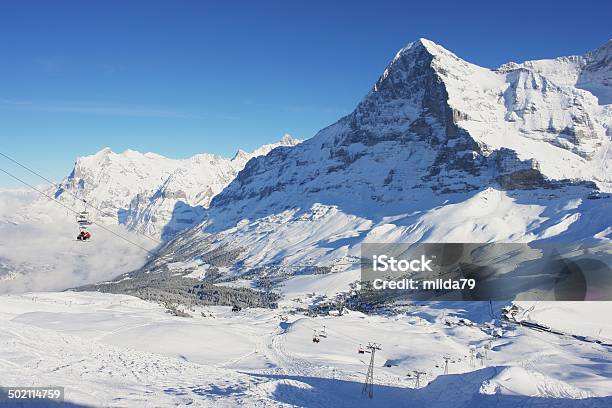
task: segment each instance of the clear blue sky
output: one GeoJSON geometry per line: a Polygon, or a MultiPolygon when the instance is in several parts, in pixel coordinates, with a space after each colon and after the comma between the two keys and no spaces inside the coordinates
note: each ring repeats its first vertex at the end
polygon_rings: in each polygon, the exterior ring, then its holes
{"type": "MultiPolygon", "coordinates": [[[[197,1],[105,1],[4,1],[0,6],[0,151],[15,156],[56,180],[68,173],[76,156],[90,154],[108,145],[115,151],[130,149],[155,152],[171,157],[186,157],[202,151],[231,155],[239,148],[249,149],[277,140],[285,131],[304,139],[352,110],[399,48],[418,37],[427,37],[474,63],[494,68],[504,62],[582,53],[599,46],[611,36],[612,5],[611,1],[485,1],[481,2],[435,1],[197,1]]],[[[0,186],[16,185],[0,173],[0,186]]],[[[0,157],[0,167],[8,167],[0,157]]]]}

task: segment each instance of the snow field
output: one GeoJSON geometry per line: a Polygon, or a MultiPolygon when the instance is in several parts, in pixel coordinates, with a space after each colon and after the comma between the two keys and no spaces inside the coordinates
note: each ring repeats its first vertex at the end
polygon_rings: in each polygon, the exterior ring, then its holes
{"type": "MultiPolygon", "coordinates": [[[[70,402],[100,406],[164,406],[189,403],[195,406],[233,406],[240,403],[255,406],[366,406],[392,404],[400,406],[505,406],[531,398],[532,403],[554,403],[558,406],[607,406],[612,388],[610,350],[603,346],[518,327],[506,327],[503,338],[491,338],[485,324],[488,305],[453,303],[432,303],[395,316],[369,316],[354,311],[345,316],[312,318],[289,314],[286,323],[278,317],[287,310],[248,309],[234,314],[226,307],[198,308],[189,319],[170,316],[162,307],[129,296],[94,293],[62,292],[0,296],[0,371],[3,385],[64,385],[70,402]],[[369,341],[379,342],[382,346],[375,359],[375,399],[371,402],[361,396],[361,387],[370,355],[357,353],[358,346],[369,341]],[[490,341],[492,347],[483,363],[477,358],[473,365],[469,359],[470,347],[481,352],[490,341]],[[457,321],[456,316],[470,317],[476,325],[445,325],[446,320],[457,321]],[[312,343],[313,329],[324,330],[327,335],[318,343],[312,343]],[[414,370],[426,372],[415,390],[414,370]],[[443,375],[443,358],[450,356],[449,375],[443,375]]],[[[582,331],[609,311],[610,305],[599,302],[599,306],[575,311],[582,319],[571,328],[582,331]]],[[[563,320],[562,314],[553,315],[545,306],[540,310],[537,305],[531,313],[556,324],[563,320]]],[[[296,295],[295,288],[287,285],[288,294],[296,295]]]]}

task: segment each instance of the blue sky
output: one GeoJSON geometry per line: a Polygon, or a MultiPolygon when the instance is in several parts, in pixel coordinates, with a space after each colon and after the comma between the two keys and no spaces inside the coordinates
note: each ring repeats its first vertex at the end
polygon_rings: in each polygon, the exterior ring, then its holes
{"type": "MultiPolygon", "coordinates": [[[[0,6],[0,150],[29,164],[52,179],[60,179],[69,172],[76,156],[90,154],[107,146],[118,152],[129,148],[179,158],[206,151],[230,156],[240,147],[248,150],[278,140],[285,132],[306,139],[353,109],[400,47],[419,37],[429,38],[472,62],[493,68],[505,62],[583,53],[610,39],[611,1],[566,2],[560,1],[463,2],[357,1],[163,1],[39,1],[3,2],[0,6]]],[[[0,187],[17,185],[0,173],[0,187]]],[[[16,170],[0,158],[0,168],[16,170]]]]}

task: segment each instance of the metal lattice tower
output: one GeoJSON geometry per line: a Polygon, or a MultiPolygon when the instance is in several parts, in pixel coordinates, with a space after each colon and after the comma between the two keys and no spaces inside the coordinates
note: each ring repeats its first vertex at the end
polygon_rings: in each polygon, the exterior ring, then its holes
{"type": "Polygon", "coordinates": [[[445,361],[444,371],[444,375],[447,375],[448,373],[448,366],[449,360],[452,358],[449,356],[444,356],[443,358],[445,361]]]}
{"type": "Polygon", "coordinates": [[[368,370],[362,391],[362,395],[367,393],[369,398],[373,398],[373,386],[374,370],[374,366],[375,350],[381,350],[380,344],[374,343],[368,343],[368,345],[366,348],[370,350],[371,356],[368,370]]]}
{"type": "Polygon", "coordinates": [[[415,384],[415,388],[419,388],[420,386],[420,379],[421,375],[425,375],[427,373],[420,371],[415,371],[416,379],[415,384]]]}

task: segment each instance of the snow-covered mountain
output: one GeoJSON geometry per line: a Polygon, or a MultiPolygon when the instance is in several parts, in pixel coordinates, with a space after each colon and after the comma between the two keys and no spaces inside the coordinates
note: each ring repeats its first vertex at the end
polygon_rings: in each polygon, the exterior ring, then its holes
{"type": "Polygon", "coordinates": [[[44,197],[38,197],[36,193],[20,190],[0,191],[0,293],[39,290],[58,290],[111,278],[122,272],[137,269],[143,264],[147,256],[146,250],[152,250],[159,245],[159,238],[165,239],[199,221],[211,198],[230,182],[251,158],[267,153],[276,147],[296,145],[298,141],[286,135],[277,143],[263,146],[250,153],[239,150],[233,159],[207,154],[200,154],[184,160],[173,160],[156,154],[131,151],[116,153],[106,148],[96,154],[78,159],[71,174],[58,187],[38,186],[71,208],[81,209],[85,207],[79,200],[84,199],[92,206],[87,208],[91,216],[104,227],[92,226],[93,240],[92,245],[76,243],[77,226],[73,213],[44,197]]]}
{"type": "MultiPolygon", "coordinates": [[[[167,222],[174,233],[201,216],[203,221],[169,240],[145,266],[134,271],[119,252],[138,249],[105,235],[89,244],[57,240],[51,257],[75,263],[31,270],[37,279],[25,289],[51,278],[58,287],[76,279],[58,271],[74,271],[82,281],[92,282],[92,266],[106,266],[105,277],[117,270],[133,270],[110,281],[80,289],[114,293],[31,293],[0,297],[0,368],[10,384],[23,384],[35,377],[44,384],[65,384],[67,400],[75,404],[150,406],[182,405],[327,406],[512,407],[516,406],[607,407],[611,405],[610,351],[612,328],[608,318],[611,302],[517,302],[516,317],[502,319],[497,302],[420,302],[398,305],[380,314],[347,302],[357,291],[361,265],[354,265],[362,242],[499,242],[554,241],[609,245],[612,231],[610,152],[609,43],[586,55],[506,65],[494,71],[470,64],[428,40],[418,40],[400,51],[355,111],[301,144],[286,138],[283,146],[249,154],[240,151],[233,160],[206,155],[178,162],[151,154],[102,152],[80,160],[55,195],[71,203],[67,188],[110,213],[107,220],[163,236],[167,222]],[[370,360],[375,368],[374,400],[359,393],[370,360]],[[368,341],[382,345],[376,353],[363,352],[368,341]],[[271,306],[261,299],[277,301],[275,310],[251,306],[271,306]],[[237,312],[227,305],[248,307],[237,312]]],[[[0,223],[0,293],[3,273],[13,280],[2,256],[31,260],[50,244],[49,238],[28,234],[20,251],[4,250],[2,238],[16,236],[0,223]]],[[[58,214],[44,214],[47,203],[40,203],[38,216],[56,219],[58,214]]]]}
{"type": "Polygon", "coordinates": [[[163,265],[168,259],[181,260],[208,259],[207,254],[229,253],[227,264],[236,274],[260,267],[283,269],[312,264],[338,269],[359,254],[360,242],[430,241],[453,242],[530,241],[540,239],[609,239],[611,220],[609,195],[592,193],[612,191],[610,138],[612,133],[612,108],[610,104],[611,41],[586,55],[505,65],[494,71],[465,61],[433,42],[422,38],[401,49],[353,112],[299,145],[279,148],[250,162],[224,190],[214,197],[202,223],[173,240],[149,268],[163,265]]]}
{"type": "Polygon", "coordinates": [[[300,142],[286,134],[279,142],[262,146],[250,153],[240,150],[231,158],[210,154],[198,154],[187,159],[170,159],[154,153],[142,153],[130,150],[117,154],[107,147],[93,155],[78,158],[71,174],[61,182],[59,188],[52,188],[49,192],[59,199],[77,207],[81,206],[76,197],[85,200],[101,212],[91,211],[94,217],[106,218],[106,222],[123,224],[129,229],[155,237],[168,238],[201,220],[204,209],[208,207],[212,198],[229,184],[250,159],[263,155],[280,146],[294,146],[300,142]]]}

